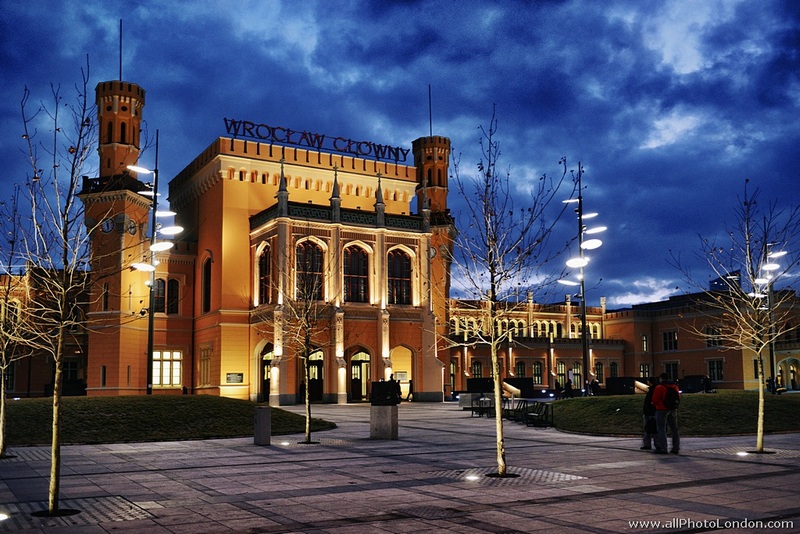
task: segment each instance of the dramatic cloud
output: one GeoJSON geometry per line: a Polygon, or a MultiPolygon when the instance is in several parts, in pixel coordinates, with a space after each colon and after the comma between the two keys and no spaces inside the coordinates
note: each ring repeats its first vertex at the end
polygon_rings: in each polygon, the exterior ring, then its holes
{"type": "MultiPolygon", "coordinates": [[[[145,119],[150,133],[159,128],[161,176],[172,177],[224,131],[225,116],[402,146],[429,132],[450,137],[464,173],[473,172],[480,157],[477,141],[496,105],[502,154],[500,167],[509,171],[517,191],[524,192],[541,174],[560,175],[559,160],[566,155],[571,169],[584,165],[584,202],[609,228],[587,271],[590,304],[607,295],[610,308],[664,298],[683,290],[669,261],[670,251],[692,256],[702,237],[723,234],[746,179],[761,190],[763,199],[786,205],[796,204],[800,163],[800,4],[789,0],[563,1],[553,2],[453,0],[387,1],[264,1],[172,3],[154,0],[134,2],[73,1],[37,3],[14,0],[4,3],[0,47],[0,153],[6,166],[0,179],[7,184],[26,180],[20,145],[19,101],[25,84],[34,91],[34,100],[48,100],[51,82],[71,90],[88,53],[93,83],[119,78],[119,20],[123,18],[122,77],[147,89],[145,119]]],[[[566,240],[575,227],[573,219],[558,225],[566,240]]],[[[456,216],[464,202],[454,195],[449,202],[456,216]]]]}

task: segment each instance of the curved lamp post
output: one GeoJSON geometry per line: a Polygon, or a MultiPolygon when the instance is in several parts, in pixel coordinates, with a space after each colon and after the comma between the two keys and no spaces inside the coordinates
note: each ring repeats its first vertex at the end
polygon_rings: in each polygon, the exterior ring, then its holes
{"type": "Polygon", "coordinates": [[[156,129],[155,158],[155,167],[151,170],[147,168],[129,164],[128,169],[140,174],[150,174],[154,176],[152,190],[140,192],[146,196],[152,196],[151,211],[150,240],[150,262],[133,263],[132,268],[150,273],[149,287],[147,345],[146,366],[147,382],[146,391],[147,395],[152,395],[153,387],[153,356],[154,334],[154,302],[156,279],[155,273],[157,262],[155,256],[157,252],[166,251],[173,247],[174,243],[170,241],[157,241],[157,232],[166,235],[175,235],[183,231],[183,227],[175,226],[160,228],[157,222],[157,217],[164,216],[174,216],[175,212],[167,211],[158,211],[158,167],[159,131],[156,129]]]}
{"type": "Polygon", "coordinates": [[[593,250],[602,246],[602,241],[592,236],[605,231],[608,227],[602,226],[587,228],[584,221],[597,217],[599,213],[584,213],[581,178],[584,170],[578,162],[577,181],[578,196],[561,202],[566,203],[577,203],[575,210],[578,223],[578,230],[579,256],[569,259],[566,263],[567,267],[574,269],[579,269],[578,280],[562,279],[557,281],[568,286],[579,286],[578,298],[580,298],[581,336],[581,344],[583,373],[581,389],[583,390],[590,373],[589,350],[589,342],[587,326],[586,296],[584,270],[590,261],[585,255],[585,250],[593,250]]]}
{"type": "Polygon", "coordinates": [[[777,259],[785,256],[788,252],[784,250],[776,251],[770,249],[776,244],[772,243],[766,243],[764,247],[764,252],[759,270],[759,277],[753,280],[754,290],[753,296],[767,299],[767,309],[769,325],[769,352],[770,374],[772,381],[772,387],[770,393],[775,393],[777,387],[777,383],[775,353],[773,334],[774,322],[774,293],[773,289],[774,283],[777,277],[773,274],[781,269],[781,265],[775,262],[777,259]]]}

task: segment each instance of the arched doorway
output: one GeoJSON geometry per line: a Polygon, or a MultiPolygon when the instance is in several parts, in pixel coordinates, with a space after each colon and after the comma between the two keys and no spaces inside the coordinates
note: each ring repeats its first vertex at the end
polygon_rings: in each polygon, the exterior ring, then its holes
{"type": "Polygon", "coordinates": [[[390,355],[394,377],[400,383],[401,391],[401,397],[405,399],[409,399],[409,393],[413,388],[413,353],[409,348],[402,346],[398,346],[391,350],[390,355]]]}
{"type": "Polygon", "coordinates": [[[355,402],[369,399],[369,390],[371,373],[370,360],[370,355],[362,350],[360,350],[352,355],[350,365],[350,384],[351,400],[355,402]]]}
{"type": "Polygon", "coordinates": [[[308,385],[309,402],[321,402],[323,398],[324,383],[323,376],[323,352],[320,350],[316,350],[309,355],[308,360],[308,374],[309,378],[308,385]]]}
{"type": "Polygon", "coordinates": [[[274,355],[274,348],[272,343],[267,343],[261,351],[260,354],[261,358],[260,363],[260,389],[258,399],[260,402],[264,402],[269,399],[270,391],[270,371],[274,355]]]}

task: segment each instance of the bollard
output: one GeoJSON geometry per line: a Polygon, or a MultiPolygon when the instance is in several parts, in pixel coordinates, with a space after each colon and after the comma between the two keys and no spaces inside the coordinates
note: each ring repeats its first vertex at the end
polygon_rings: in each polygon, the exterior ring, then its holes
{"type": "Polygon", "coordinates": [[[255,406],[254,428],[254,445],[270,445],[271,433],[271,414],[269,406],[255,406]]]}

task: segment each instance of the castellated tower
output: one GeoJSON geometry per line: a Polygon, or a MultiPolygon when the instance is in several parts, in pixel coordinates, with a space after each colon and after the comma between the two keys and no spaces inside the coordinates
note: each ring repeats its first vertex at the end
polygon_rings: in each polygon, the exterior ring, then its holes
{"type": "Polygon", "coordinates": [[[120,81],[106,81],[96,85],[96,102],[98,115],[100,176],[96,178],[85,177],[80,197],[85,207],[85,223],[91,238],[92,253],[91,274],[93,281],[88,315],[89,329],[86,381],[88,395],[119,395],[144,393],[146,385],[146,357],[147,317],[143,310],[147,310],[149,293],[147,273],[130,268],[133,263],[150,260],[147,246],[148,220],[151,198],[139,193],[150,189],[126,168],[138,162],[140,151],[140,136],[145,90],[133,83],[120,81]]]}
{"type": "Polygon", "coordinates": [[[125,172],[128,165],[137,165],[140,149],[140,139],[142,112],[145,102],[145,90],[136,84],[120,81],[100,82],[96,88],[96,104],[98,112],[100,169],[101,177],[119,176],[125,172]]]}
{"type": "Polygon", "coordinates": [[[442,335],[446,334],[449,319],[447,302],[449,297],[450,283],[450,268],[452,261],[453,243],[455,236],[454,222],[447,207],[448,181],[450,150],[450,138],[438,136],[417,138],[412,144],[415,165],[417,169],[417,202],[418,210],[429,226],[431,234],[430,251],[431,258],[430,269],[430,277],[432,310],[437,319],[437,334],[442,335]]]}

